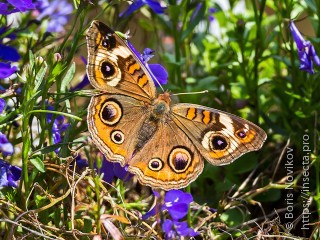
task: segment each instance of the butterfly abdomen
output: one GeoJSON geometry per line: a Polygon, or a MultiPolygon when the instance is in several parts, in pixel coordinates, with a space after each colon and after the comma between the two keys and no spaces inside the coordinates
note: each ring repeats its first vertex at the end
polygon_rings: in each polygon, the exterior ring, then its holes
{"type": "Polygon", "coordinates": [[[155,99],[153,103],[147,111],[149,115],[143,123],[138,133],[138,136],[135,148],[135,153],[141,149],[155,134],[159,127],[159,125],[168,121],[168,117],[170,109],[169,102],[171,102],[166,99],[162,99],[164,98],[161,94],[157,99],[155,99]]]}

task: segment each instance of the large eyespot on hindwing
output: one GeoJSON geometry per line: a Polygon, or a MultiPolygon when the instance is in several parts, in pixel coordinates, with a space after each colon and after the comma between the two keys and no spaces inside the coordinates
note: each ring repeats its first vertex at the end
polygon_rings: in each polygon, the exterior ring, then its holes
{"type": "Polygon", "coordinates": [[[187,148],[182,146],[178,146],[178,147],[173,148],[170,153],[168,159],[168,163],[170,167],[174,172],[178,173],[182,173],[186,171],[190,165],[193,159],[193,155],[191,151],[187,148]]]}
{"type": "Polygon", "coordinates": [[[148,166],[148,168],[153,171],[160,171],[164,166],[164,165],[163,161],[159,158],[153,158],[149,161],[148,166]]]}
{"type": "Polygon", "coordinates": [[[226,137],[219,133],[214,131],[208,131],[204,136],[202,142],[203,147],[207,150],[210,151],[222,151],[229,147],[229,141],[226,137]]]}
{"type": "Polygon", "coordinates": [[[103,103],[100,110],[99,116],[101,121],[107,125],[112,126],[118,123],[120,120],[123,114],[122,108],[120,103],[113,99],[109,99],[103,103]]]}
{"type": "Polygon", "coordinates": [[[110,136],[111,140],[115,143],[119,145],[123,143],[125,139],[124,133],[122,131],[118,130],[113,130],[112,132],[111,130],[110,136]]]}

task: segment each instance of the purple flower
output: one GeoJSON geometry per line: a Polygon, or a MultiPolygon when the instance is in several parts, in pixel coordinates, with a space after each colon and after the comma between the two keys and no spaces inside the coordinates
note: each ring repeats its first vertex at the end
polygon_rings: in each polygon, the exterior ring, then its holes
{"type": "Polygon", "coordinates": [[[18,180],[20,179],[21,175],[21,168],[16,166],[13,166],[6,162],[1,159],[0,160],[0,188],[5,187],[12,187],[16,188],[18,185],[18,180]]]}
{"type": "MultiPolygon", "coordinates": [[[[61,142],[61,134],[67,129],[69,125],[68,123],[64,123],[65,119],[65,117],[61,115],[58,115],[54,120],[52,127],[52,136],[54,144],[57,144],[61,142]]],[[[52,122],[53,114],[49,113],[47,115],[47,122],[50,124],[52,122]]],[[[53,106],[49,106],[48,109],[49,110],[53,110],[54,108],[53,106]]],[[[60,148],[59,148],[54,151],[57,153],[59,152],[60,148]]]]}
{"type": "Polygon", "coordinates": [[[193,237],[199,235],[198,233],[194,231],[194,229],[188,227],[188,226],[187,222],[183,222],[173,221],[169,219],[167,219],[163,222],[162,227],[162,228],[165,233],[166,240],[167,239],[175,239],[182,236],[185,237],[193,237]]]}
{"type": "Polygon", "coordinates": [[[190,22],[194,21],[197,16],[199,13],[203,5],[203,3],[201,2],[199,2],[196,7],[191,16],[190,21],[190,22]]]}
{"type": "Polygon", "coordinates": [[[3,112],[6,105],[6,101],[4,99],[0,98],[0,114],[3,112]]]}
{"type": "Polygon", "coordinates": [[[154,51],[149,48],[146,48],[143,53],[144,54],[140,54],[134,47],[128,39],[127,38],[127,43],[129,47],[133,52],[145,66],[149,72],[153,80],[157,87],[159,84],[163,85],[167,83],[168,75],[167,71],[166,70],[162,65],[158,64],[148,64],[147,61],[149,61],[153,56],[154,51]]]}
{"type": "Polygon", "coordinates": [[[82,155],[78,155],[75,159],[70,165],[69,168],[72,169],[73,169],[74,163],[76,163],[76,171],[79,171],[83,169],[84,168],[88,167],[89,165],[88,166],[88,161],[85,159],[80,156],[82,155]]]}
{"type": "Polygon", "coordinates": [[[217,11],[217,9],[213,7],[210,7],[208,10],[209,15],[208,20],[209,18],[209,22],[211,22],[215,20],[214,13],[218,12],[217,11]]]}
{"type": "Polygon", "coordinates": [[[12,66],[12,68],[10,63],[4,63],[0,62],[0,79],[6,78],[11,76],[11,75],[17,71],[17,67],[16,66],[12,66]]]}
{"type": "Polygon", "coordinates": [[[55,119],[53,124],[52,131],[53,136],[54,144],[60,143],[61,141],[61,133],[65,131],[69,125],[68,123],[64,123],[65,117],[61,115],[58,115],[56,119],[55,119]]]}
{"type": "Polygon", "coordinates": [[[145,5],[147,5],[157,14],[162,14],[165,12],[166,8],[167,7],[162,7],[158,1],[154,0],[136,0],[132,2],[132,3],[125,11],[119,14],[119,17],[126,17],[130,16],[133,12],[139,9],[145,5]]]}
{"type": "Polygon", "coordinates": [[[309,42],[311,41],[306,41],[296,27],[293,21],[290,21],[289,27],[292,35],[297,47],[300,63],[300,70],[306,71],[312,74],[314,73],[313,66],[313,60],[319,67],[320,65],[320,60],[318,55],[317,55],[313,45],[309,42]]]}
{"type": "Polygon", "coordinates": [[[174,220],[178,220],[186,216],[188,212],[189,205],[193,200],[192,196],[190,193],[186,193],[180,190],[171,190],[166,193],[164,201],[165,201],[164,205],[162,207],[163,210],[168,210],[169,213],[174,220]]]}
{"type": "Polygon", "coordinates": [[[32,2],[32,0],[7,0],[8,3],[0,3],[0,14],[6,15],[17,12],[25,12],[29,10],[35,9],[35,5],[32,2]],[[10,4],[12,5],[9,5],[10,4]]]}
{"type": "MultiPolygon", "coordinates": [[[[2,44],[2,39],[0,39],[0,61],[4,61],[5,62],[0,62],[0,79],[6,78],[11,76],[11,75],[17,71],[17,67],[15,66],[11,66],[10,60],[11,61],[19,61],[20,57],[18,51],[14,48],[10,46],[2,44]]],[[[5,27],[1,27],[0,30],[0,35],[2,35],[6,33],[7,28],[5,27]]],[[[6,37],[10,39],[15,39],[15,34],[11,33],[6,36],[6,37]]]]}
{"type": "Polygon", "coordinates": [[[47,30],[49,32],[60,32],[64,31],[64,26],[68,21],[68,15],[69,15],[73,12],[73,8],[72,5],[65,0],[54,0],[49,3],[48,0],[43,0],[39,7],[39,11],[40,13],[36,19],[41,20],[45,18],[49,18],[50,19],[48,23],[47,30]]]}
{"type": "MultiPolygon", "coordinates": [[[[192,229],[193,228],[189,228],[187,222],[179,221],[180,220],[187,215],[188,211],[189,205],[193,200],[191,193],[186,193],[180,190],[171,190],[166,193],[164,200],[164,204],[162,206],[158,204],[152,209],[141,217],[144,220],[156,214],[156,212],[160,212],[166,210],[170,213],[169,214],[173,220],[169,219],[164,220],[162,224],[162,228],[165,233],[167,239],[172,239],[177,238],[181,236],[189,236],[189,237],[198,235],[199,234],[192,229]]],[[[159,198],[159,194],[154,190],[154,195],[159,198]]]]}
{"type": "Polygon", "coordinates": [[[9,155],[12,155],[14,151],[13,145],[9,142],[6,135],[0,132],[0,153],[1,151],[4,157],[5,157],[9,155]]]}
{"type": "Polygon", "coordinates": [[[128,181],[133,175],[127,171],[128,166],[123,167],[119,164],[121,163],[113,162],[108,161],[103,155],[102,165],[100,169],[100,174],[103,173],[104,173],[103,178],[103,180],[109,183],[112,183],[113,179],[116,177],[124,181],[128,181]]]}
{"type": "Polygon", "coordinates": [[[13,47],[1,44],[0,45],[0,59],[6,61],[15,61],[13,62],[19,61],[20,57],[20,56],[17,50],[14,48],[13,47]]]}

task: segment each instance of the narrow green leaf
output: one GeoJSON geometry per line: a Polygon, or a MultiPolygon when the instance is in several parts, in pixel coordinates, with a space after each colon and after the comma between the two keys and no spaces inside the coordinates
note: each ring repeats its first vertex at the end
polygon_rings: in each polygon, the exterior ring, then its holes
{"type": "Polygon", "coordinates": [[[44,60],[43,65],[38,73],[37,72],[36,78],[34,91],[37,91],[43,80],[46,73],[48,67],[46,62],[44,60]]]}
{"type": "Polygon", "coordinates": [[[70,83],[74,76],[75,72],[75,64],[73,61],[73,63],[67,72],[65,76],[62,81],[61,86],[61,92],[65,92],[67,88],[67,87],[70,83]]]}
{"type": "Polygon", "coordinates": [[[34,158],[30,159],[30,161],[37,169],[38,170],[41,172],[45,172],[45,168],[44,164],[41,159],[41,158],[37,156],[34,158]]]}

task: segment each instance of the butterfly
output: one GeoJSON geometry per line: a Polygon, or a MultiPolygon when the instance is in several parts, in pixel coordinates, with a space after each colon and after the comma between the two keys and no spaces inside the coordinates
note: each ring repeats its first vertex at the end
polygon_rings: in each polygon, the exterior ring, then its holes
{"type": "Polygon", "coordinates": [[[223,165],[231,163],[240,156],[247,152],[259,150],[262,146],[267,136],[261,128],[250,122],[232,114],[204,106],[188,103],[172,104],[170,93],[166,92],[158,94],[150,72],[146,66],[128,45],[127,40],[121,37],[100,21],[93,21],[86,34],[88,54],[87,74],[92,86],[101,92],[92,97],[88,108],[87,123],[93,142],[109,161],[119,163],[123,166],[128,166],[128,171],[136,175],[140,183],[149,186],[166,190],[183,188],[195,180],[204,168],[204,159],[214,165],[223,165]]]}

